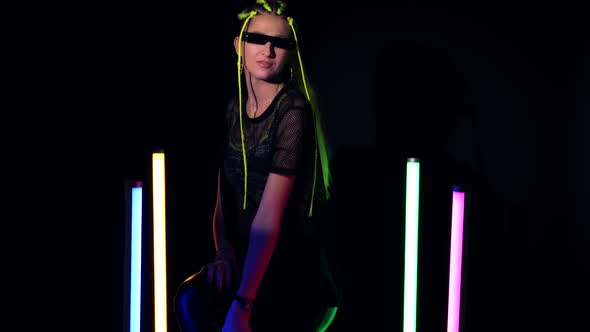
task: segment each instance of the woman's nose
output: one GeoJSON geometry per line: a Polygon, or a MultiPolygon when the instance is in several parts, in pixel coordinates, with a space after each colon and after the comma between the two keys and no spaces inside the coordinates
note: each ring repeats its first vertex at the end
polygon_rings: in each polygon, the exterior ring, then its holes
{"type": "Polygon", "coordinates": [[[273,56],[274,54],[274,47],[270,41],[269,41],[265,43],[263,47],[263,51],[264,55],[269,56],[273,56]]]}

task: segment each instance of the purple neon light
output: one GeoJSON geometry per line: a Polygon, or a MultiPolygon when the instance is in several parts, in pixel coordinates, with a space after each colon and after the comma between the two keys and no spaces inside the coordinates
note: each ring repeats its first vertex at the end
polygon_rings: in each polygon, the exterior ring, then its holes
{"type": "Polygon", "coordinates": [[[447,332],[458,332],[460,323],[459,317],[460,313],[461,280],[462,260],[463,232],[464,216],[465,194],[464,192],[453,191],[452,216],[451,243],[449,283],[448,314],[447,327],[447,332]]]}

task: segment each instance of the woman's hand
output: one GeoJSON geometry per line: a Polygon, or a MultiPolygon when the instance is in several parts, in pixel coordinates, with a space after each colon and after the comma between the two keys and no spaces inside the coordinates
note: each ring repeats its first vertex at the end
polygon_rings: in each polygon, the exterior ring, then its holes
{"type": "Polygon", "coordinates": [[[226,317],[222,330],[222,332],[251,332],[251,329],[249,325],[249,321],[251,313],[252,312],[244,310],[238,302],[234,300],[231,305],[226,317]]]}
{"type": "Polygon", "coordinates": [[[206,275],[209,283],[214,283],[214,285],[219,291],[230,290],[233,284],[239,280],[239,270],[237,266],[234,250],[228,249],[220,249],[217,253],[213,262],[208,264],[203,267],[203,271],[206,275]]]}

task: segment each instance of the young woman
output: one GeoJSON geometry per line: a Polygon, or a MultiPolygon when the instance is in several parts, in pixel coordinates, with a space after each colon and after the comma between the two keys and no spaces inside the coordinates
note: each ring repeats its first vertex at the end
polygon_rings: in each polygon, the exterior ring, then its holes
{"type": "Polygon", "coordinates": [[[182,331],[217,331],[230,332],[295,331],[299,332],[324,331],[333,319],[340,301],[340,292],[332,277],[317,227],[321,220],[317,219],[318,210],[329,197],[330,173],[328,156],[319,112],[303,66],[294,21],[288,15],[284,1],[260,1],[238,14],[242,26],[233,43],[237,54],[238,92],[225,109],[226,141],[218,176],[217,200],[213,218],[213,229],[216,251],[215,259],[182,283],[175,294],[175,312],[182,331]]]}

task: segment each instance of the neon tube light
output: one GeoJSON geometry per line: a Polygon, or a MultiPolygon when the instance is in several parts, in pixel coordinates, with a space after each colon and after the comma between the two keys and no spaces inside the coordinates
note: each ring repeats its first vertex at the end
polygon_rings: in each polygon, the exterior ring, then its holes
{"type": "Polygon", "coordinates": [[[156,152],[152,154],[153,198],[153,233],[154,267],[154,312],[155,332],[165,332],[167,329],[167,300],[166,287],[167,283],[166,276],[166,236],[165,181],[165,154],[162,152],[156,152]]]}
{"type": "Polygon", "coordinates": [[[130,300],[130,332],[140,332],[141,308],[141,259],[142,237],[142,195],[143,191],[141,182],[137,182],[132,189],[131,202],[131,265],[130,300]]]}
{"type": "Polygon", "coordinates": [[[460,324],[460,311],[462,262],[463,240],[464,212],[465,208],[465,192],[461,191],[458,187],[453,187],[452,211],[451,244],[450,256],[449,279],[448,307],[447,332],[459,332],[460,324]]]}
{"type": "Polygon", "coordinates": [[[419,193],[420,163],[418,159],[414,158],[409,158],[406,167],[406,195],[405,218],[405,249],[404,272],[404,297],[403,320],[403,332],[416,332],[417,282],[418,236],[419,206],[419,193]]]}

